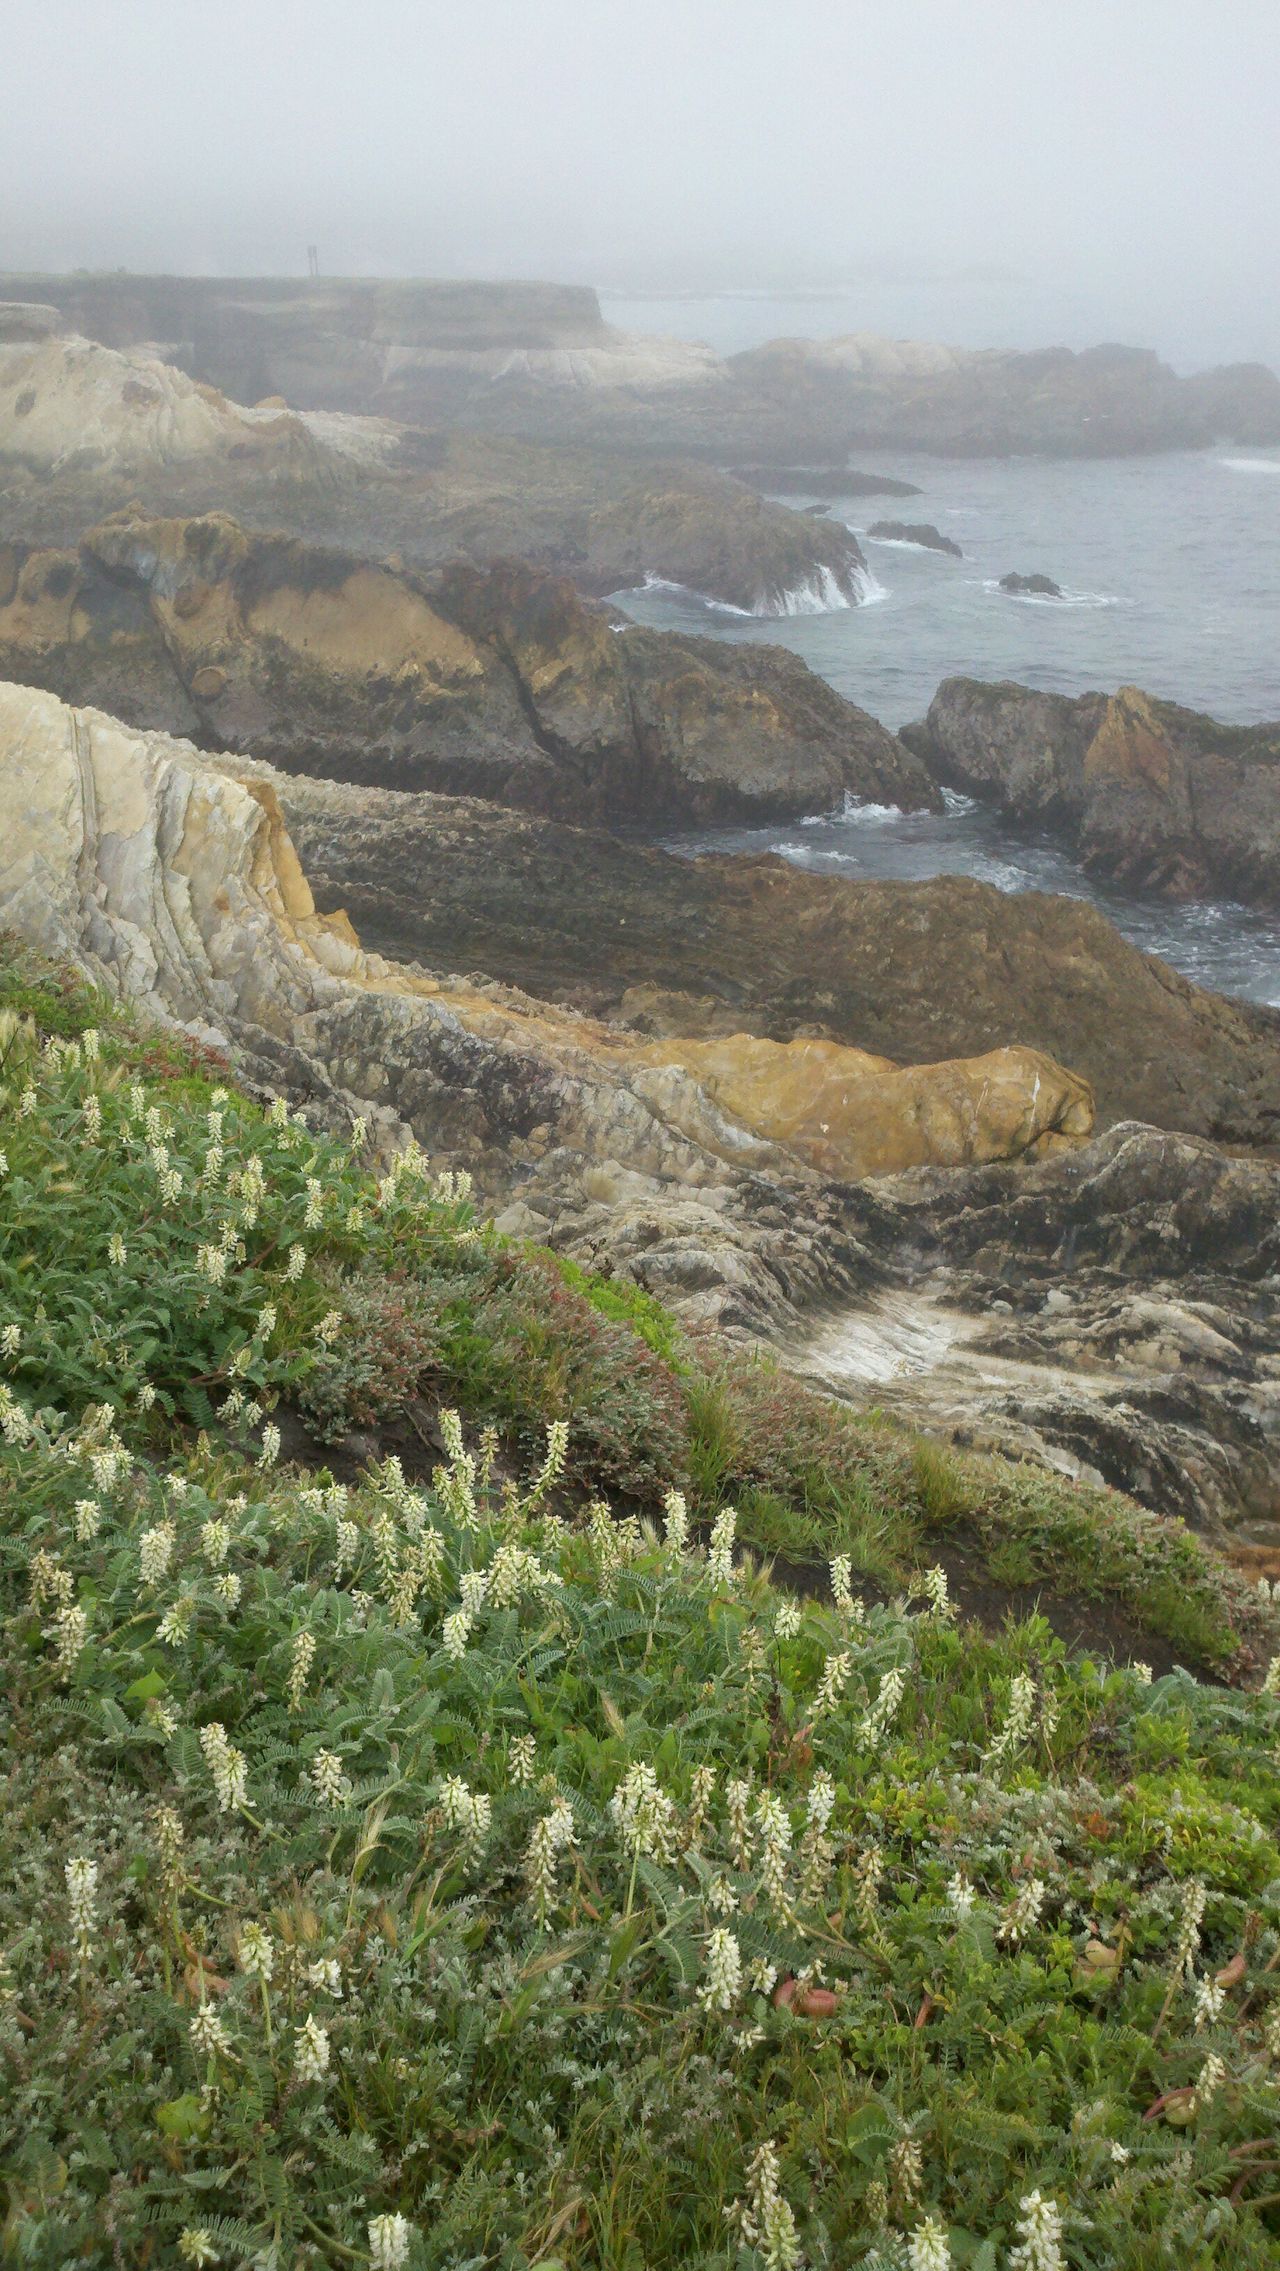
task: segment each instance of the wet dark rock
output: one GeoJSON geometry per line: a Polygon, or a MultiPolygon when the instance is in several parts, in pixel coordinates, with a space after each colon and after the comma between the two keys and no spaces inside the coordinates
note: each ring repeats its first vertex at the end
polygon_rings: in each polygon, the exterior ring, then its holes
{"type": "Polygon", "coordinates": [[[884,520],[872,524],[866,533],[872,538],[907,543],[960,558],[964,556],[961,547],[952,539],[944,535],[932,524],[884,520]]]}
{"type": "Polygon", "coordinates": [[[938,779],[991,803],[1020,822],[1047,827],[1063,835],[1089,869],[1131,887],[1185,898],[1221,895],[1265,906],[1280,905],[1280,725],[1229,726],[1131,687],[1073,698],[1043,693],[1014,683],[955,678],[942,683],[922,723],[905,729],[902,737],[938,779]]]}
{"type": "Polygon", "coordinates": [[[1016,595],[1041,596],[1060,599],[1064,596],[1061,587],[1052,579],[1042,573],[1026,574],[1014,571],[1006,574],[999,579],[999,588],[1004,592],[1016,595]]]}

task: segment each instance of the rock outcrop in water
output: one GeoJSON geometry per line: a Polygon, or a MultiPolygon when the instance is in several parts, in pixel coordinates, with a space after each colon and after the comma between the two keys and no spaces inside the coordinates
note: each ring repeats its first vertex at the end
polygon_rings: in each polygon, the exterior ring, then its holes
{"type": "Polygon", "coordinates": [[[554,567],[597,596],[660,578],[744,613],[787,614],[856,604],[866,587],[865,561],[851,532],[836,522],[817,523],[709,467],[571,447],[543,447],[499,437],[424,435],[381,418],[289,409],[281,395],[250,410],[142,349],[123,351],[15,325],[0,338],[0,491],[5,532],[59,543],[74,539],[87,522],[139,501],[156,515],[234,509],[249,525],[347,545],[370,554],[397,553],[417,566],[517,555],[554,567]]]}
{"type": "Polygon", "coordinates": [[[903,738],[941,781],[998,806],[1008,817],[1063,833],[1088,869],[1134,888],[1182,897],[1225,896],[1270,906],[1280,905],[1280,725],[1231,727],[1131,687],[1076,698],[1045,694],[1017,684],[954,678],[942,683],[922,724],[904,730],[903,738]]]}
{"type": "Polygon", "coordinates": [[[183,521],[125,515],[89,531],[74,550],[0,546],[0,673],[109,709],[130,723],[191,735],[207,746],[253,750],[286,768],[396,786],[464,791],[544,813],[654,825],[748,816],[793,816],[836,807],[844,796],[922,806],[938,798],[922,767],[885,728],[847,702],[788,651],[616,627],[563,580],[518,563],[419,574],[283,539],[251,536],[224,514],[183,521]]]}
{"type": "Polygon", "coordinates": [[[1028,596],[1060,599],[1064,596],[1061,587],[1051,578],[1040,572],[1026,573],[1011,571],[999,578],[999,589],[1014,596],[1028,596]]]}
{"type": "Polygon", "coordinates": [[[962,549],[954,540],[942,534],[933,524],[904,522],[895,520],[882,520],[872,524],[866,533],[872,538],[907,544],[960,558],[964,557],[962,549]]]}
{"type": "Polygon", "coordinates": [[[66,325],[116,348],[157,341],[186,371],[244,402],[278,394],[300,408],[372,413],[416,425],[691,452],[725,464],[840,464],[853,447],[897,447],[968,456],[1029,452],[1077,457],[1202,446],[1223,438],[1260,446],[1280,442],[1280,380],[1264,366],[1244,363],[1182,379],[1148,350],[1106,344],[1086,351],[980,352],[863,333],[830,340],[781,339],[726,360],[691,342],[637,338],[606,325],[593,291],[555,285],[54,275],[0,282],[5,290],[54,305],[66,325]]]}
{"type": "Polygon", "coordinates": [[[746,1030],[774,1040],[817,1035],[908,1063],[976,1054],[1012,1040],[1029,1042],[1088,1078],[1103,1124],[1130,1117],[1237,1144],[1280,1145],[1280,1013],[1207,993],[1127,943],[1095,907],[1077,898],[1006,892],[961,876],[918,883],[858,881],[806,872],[778,856],[681,858],[639,844],[458,799],[418,796],[271,775],[320,904],[348,907],[365,941],[397,959],[478,971],[647,1033],[721,1037],[746,1030]]]}

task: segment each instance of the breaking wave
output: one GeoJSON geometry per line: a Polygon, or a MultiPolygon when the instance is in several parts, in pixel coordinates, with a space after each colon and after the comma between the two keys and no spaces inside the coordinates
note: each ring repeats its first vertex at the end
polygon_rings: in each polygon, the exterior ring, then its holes
{"type": "MultiPolygon", "coordinates": [[[[850,573],[858,591],[855,599],[849,599],[832,569],[819,564],[806,576],[772,596],[761,596],[749,609],[649,571],[640,585],[631,588],[641,595],[666,594],[717,613],[742,620],[775,619],[832,613],[858,605],[871,605],[888,595],[869,569],[851,564],[850,573]]],[[[628,594],[624,591],[613,596],[623,601],[628,594]]]]}
{"type": "Polygon", "coordinates": [[[1241,472],[1275,475],[1280,474],[1280,458],[1227,457],[1217,461],[1222,467],[1241,472]]]}

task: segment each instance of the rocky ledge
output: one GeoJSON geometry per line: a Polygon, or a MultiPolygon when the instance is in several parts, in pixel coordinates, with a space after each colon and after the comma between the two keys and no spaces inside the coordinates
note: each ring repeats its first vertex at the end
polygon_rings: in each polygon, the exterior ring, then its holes
{"type": "Polygon", "coordinates": [[[127,514],[89,531],[74,549],[0,546],[0,673],[109,710],[129,723],[189,735],[210,747],[252,750],[287,769],[402,787],[459,790],[545,813],[655,825],[733,817],[793,816],[837,806],[845,795],[918,807],[935,803],[939,792],[898,740],[783,649],[688,638],[615,624],[561,579],[520,563],[419,573],[280,538],[251,536],[224,514],[180,522],[127,514]]]}
{"type": "Polygon", "coordinates": [[[1266,906],[1280,905],[1280,724],[1231,727],[1131,687],[1074,698],[1042,693],[1014,683],[952,678],[941,685],[924,720],[902,735],[937,780],[997,805],[1011,819],[1050,828],[1065,836],[1089,869],[1132,887],[1181,897],[1226,896],[1266,906]]]}
{"type": "Polygon", "coordinates": [[[645,1033],[721,1037],[745,1030],[771,1039],[822,1037],[909,1063],[974,1054],[1011,1041],[1028,1042],[1087,1077],[1103,1124],[1133,1118],[1234,1144],[1280,1147],[1280,1013],[1207,993],[1126,942],[1098,910],[1078,898],[1006,892],[964,877],[873,883],[808,873],[775,856],[684,858],[636,843],[463,800],[270,775],[320,904],[348,908],[365,941],[391,957],[488,975],[645,1033]]]}

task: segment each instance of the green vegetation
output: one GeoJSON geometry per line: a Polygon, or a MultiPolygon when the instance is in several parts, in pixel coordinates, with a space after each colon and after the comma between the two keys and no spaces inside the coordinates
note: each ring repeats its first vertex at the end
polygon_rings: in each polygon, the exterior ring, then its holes
{"type": "Polygon", "coordinates": [[[136,1032],[78,985],[10,959],[0,977],[0,1295],[0,1679],[7,1702],[0,1879],[0,2260],[34,2266],[195,2264],[636,2271],[866,2265],[869,2271],[1162,2271],[1170,2263],[1260,2271],[1280,2252],[1280,1666],[1251,1694],[1069,1653],[1040,1616],[984,1632],[956,1618],[931,1542],[1004,1566],[1008,1582],[1074,1586],[1200,1663],[1243,1666],[1266,1617],[1194,1542],[1115,1498],[921,1444],[808,1395],[776,1369],[683,1337],[652,1303],[498,1239],[417,1155],[370,1175],[354,1143],[250,1104],[201,1052],[136,1032]],[[734,1553],[748,1528],[832,1569],[824,1597],[801,1605],[734,1553]],[[345,1483],[321,1463],[351,1425],[374,1432],[383,1455],[345,1483]],[[280,1464],[298,1412],[314,1431],[310,1471],[280,1464]],[[868,1609],[853,1588],[860,1569],[900,1596],[868,1609]]]}

